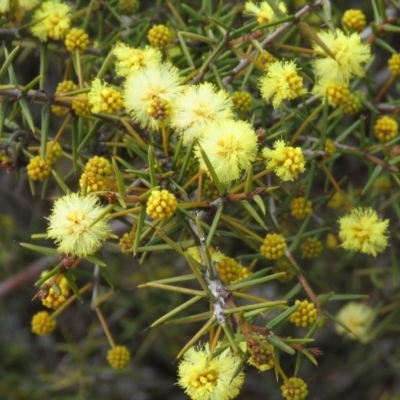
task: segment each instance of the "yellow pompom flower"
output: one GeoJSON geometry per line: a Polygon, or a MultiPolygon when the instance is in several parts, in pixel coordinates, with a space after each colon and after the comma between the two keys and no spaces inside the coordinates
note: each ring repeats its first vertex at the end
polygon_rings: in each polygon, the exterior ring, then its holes
{"type": "Polygon", "coordinates": [[[147,37],[151,45],[157,48],[162,48],[171,43],[172,41],[172,33],[170,29],[166,26],[161,24],[159,25],[154,25],[149,31],[147,37]]]}
{"type": "Polygon", "coordinates": [[[69,52],[73,52],[77,49],[80,53],[86,50],[89,44],[89,37],[87,33],[82,29],[76,28],[72,28],[68,33],[66,36],[65,41],[65,45],[67,49],[69,52]]]}
{"type": "Polygon", "coordinates": [[[358,93],[351,93],[349,94],[347,99],[341,106],[341,108],[344,114],[349,115],[353,115],[361,111],[361,110],[363,106],[361,99],[362,95],[359,91],[358,93]]]}
{"type": "MultiPolygon", "coordinates": [[[[242,171],[249,167],[256,157],[257,151],[257,137],[252,126],[248,123],[243,121],[227,120],[211,122],[205,127],[200,142],[200,146],[207,155],[212,166],[221,183],[226,183],[240,178],[242,171]]],[[[195,149],[195,157],[200,161],[200,167],[210,175],[208,168],[201,155],[200,149],[197,145],[195,149]]]]}
{"type": "Polygon", "coordinates": [[[350,92],[349,88],[347,84],[339,83],[327,83],[325,86],[318,84],[313,88],[313,93],[317,95],[323,96],[325,100],[325,96],[329,104],[334,107],[339,107],[347,102],[348,98],[349,98],[350,92]]]}
{"type": "Polygon", "coordinates": [[[296,299],[295,304],[300,304],[299,308],[294,312],[290,316],[290,321],[296,326],[305,328],[313,324],[317,320],[318,316],[318,312],[313,303],[309,303],[308,300],[301,301],[296,299]]]}
{"type": "Polygon", "coordinates": [[[95,156],[87,161],[84,172],[83,172],[79,181],[80,187],[88,192],[105,191],[108,187],[107,179],[110,177],[112,171],[110,162],[103,157],[95,156]]]}
{"type": "Polygon", "coordinates": [[[301,220],[302,219],[306,218],[308,215],[312,213],[312,205],[311,201],[307,200],[303,197],[299,196],[301,197],[297,197],[293,198],[290,204],[291,211],[291,215],[297,219],[301,220]]]}
{"type": "Polygon", "coordinates": [[[81,257],[92,255],[101,248],[102,244],[107,238],[110,232],[110,227],[108,221],[108,216],[104,216],[104,208],[99,205],[99,199],[95,196],[90,194],[86,196],[76,193],[71,193],[57,199],[54,204],[49,220],[47,232],[47,237],[54,239],[57,245],[57,250],[61,253],[74,256],[81,257]],[[96,220],[98,221],[93,225],[96,220]]]}
{"type": "Polygon", "coordinates": [[[125,369],[128,365],[130,361],[130,352],[127,347],[123,346],[115,346],[115,347],[109,350],[107,354],[107,360],[110,365],[113,369],[125,369]]]}
{"type": "MultiPolygon", "coordinates": [[[[63,275],[59,275],[56,280],[55,284],[49,288],[46,295],[42,300],[42,304],[47,308],[56,309],[62,305],[67,299],[69,295],[70,291],[70,287],[67,280],[63,275]],[[57,287],[54,287],[56,283],[57,287]]],[[[41,274],[42,275],[49,273],[47,271],[41,274]]],[[[45,284],[53,279],[54,278],[50,278],[45,284]]]]}
{"type": "Polygon", "coordinates": [[[270,65],[269,66],[264,76],[259,79],[259,85],[262,97],[264,100],[268,101],[272,100],[273,107],[277,109],[283,100],[290,100],[296,98],[307,92],[303,87],[303,78],[298,74],[296,65],[294,61],[277,61],[270,65]]]}
{"type": "Polygon", "coordinates": [[[345,27],[349,27],[353,29],[353,30],[357,32],[361,32],[366,26],[366,19],[365,14],[361,11],[363,10],[355,9],[349,9],[344,12],[342,19],[342,25],[345,27]]]}
{"type": "Polygon", "coordinates": [[[218,355],[210,358],[209,344],[207,342],[205,345],[193,346],[184,354],[183,358],[178,367],[178,384],[192,400],[229,400],[237,397],[243,384],[244,376],[243,372],[236,373],[241,361],[240,359],[232,354],[229,348],[223,351],[218,355]]]}
{"type": "Polygon", "coordinates": [[[43,181],[50,175],[51,171],[51,167],[50,163],[46,160],[43,160],[40,156],[36,156],[32,158],[31,158],[26,168],[27,168],[27,173],[30,178],[34,181],[43,181]]]}
{"type": "Polygon", "coordinates": [[[287,146],[283,140],[276,140],[273,149],[264,148],[262,153],[267,162],[266,163],[267,169],[271,169],[275,171],[276,175],[283,181],[292,181],[298,177],[305,169],[305,162],[301,147],[295,147],[287,146]]]}
{"type": "Polygon", "coordinates": [[[266,371],[270,369],[275,365],[274,352],[274,347],[268,343],[266,339],[258,335],[248,338],[247,342],[240,342],[239,346],[245,353],[247,350],[250,356],[246,362],[251,365],[258,369],[260,371],[266,371]]]}
{"type": "MultiPolygon", "coordinates": [[[[56,97],[60,95],[67,94],[73,91],[78,89],[78,87],[73,81],[69,80],[63,80],[58,84],[56,88],[55,95],[56,97]]],[[[68,108],[57,104],[51,106],[51,111],[55,114],[59,116],[63,116],[64,115],[68,112],[68,108]]]]}
{"type": "Polygon", "coordinates": [[[83,117],[92,115],[91,114],[91,110],[92,106],[88,98],[88,94],[87,93],[83,93],[79,95],[74,99],[72,101],[71,107],[75,114],[83,117]]]}
{"type": "Polygon", "coordinates": [[[302,258],[306,258],[310,259],[318,257],[321,253],[323,248],[322,242],[318,239],[315,237],[308,237],[304,239],[304,240],[301,244],[302,258]]]}
{"type": "Polygon", "coordinates": [[[339,219],[340,228],[339,232],[339,236],[342,242],[342,247],[347,250],[352,251],[357,251],[375,256],[386,248],[388,244],[388,240],[386,234],[389,224],[389,220],[379,220],[377,212],[370,208],[355,208],[349,214],[344,216],[339,219]]]}
{"type": "Polygon", "coordinates": [[[116,89],[105,85],[101,83],[100,79],[96,78],[92,83],[91,89],[88,94],[88,98],[91,104],[91,109],[92,113],[117,114],[120,109],[123,105],[122,94],[116,89]]]}
{"type": "Polygon", "coordinates": [[[46,154],[45,158],[46,160],[49,164],[53,164],[62,157],[62,148],[61,146],[58,142],[50,141],[46,143],[46,154]]]}
{"type": "Polygon", "coordinates": [[[314,61],[316,80],[323,86],[333,82],[337,83],[348,84],[351,78],[356,77],[362,77],[366,74],[362,65],[368,62],[371,58],[370,48],[369,45],[363,43],[358,33],[353,33],[349,35],[345,35],[341,30],[337,29],[336,36],[330,31],[323,31],[318,35],[335,56],[336,60],[327,55],[319,45],[315,44],[314,49],[319,58],[314,61]]]}
{"type": "Polygon", "coordinates": [[[173,102],[182,90],[181,81],[178,69],[168,63],[163,63],[156,65],[152,65],[140,69],[134,74],[127,77],[124,88],[124,94],[125,108],[135,122],[139,123],[142,128],[149,128],[156,130],[169,121],[171,109],[171,102],[173,102]]]}
{"type": "Polygon", "coordinates": [[[112,51],[116,59],[116,72],[118,76],[126,77],[135,73],[140,69],[152,66],[156,66],[160,64],[162,60],[162,53],[156,48],[149,46],[147,46],[143,49],[131,47],[119,41],[115,46],[112,51]]]}
{"type": "Polygon", "coordinates": [[[175,196],[171,193],[166,190],[153,190],[147,202],[147,206],[146,210],[147,214],[151,216],[154,219],[162,220],[166,220],[172,217],[176,210],[177,206],[177,201],[175,196]]]}
{"type": "Polygon", "coordinates": [[[225,283],[231,283],[237,281],[239,277],[242,267],[235,259],[228,257],[227,257],[222,260],[216,265],[216,268],[222,281],[225,283]]]}
{"type": "MultiPolygon", "coordinates": [[[[276,18],[275,14],[270,6],[267,1],[263,1],[258,5],[248,0],[245,4],[243,12],[244,15],[254,16],[257,18],[257,22],[261,25],[275,20],[276,18]]],[[[278,7],[283,13],[287,13],[287,8],[284,2],[279,2],[278,7]]]]}
{"type": "Polygon", "coordinates": [[[294,377],[287,379],[281,387],[282,395],[286,400],[304,400],[308,395],[307,384],[300,378],[294,377]]]}
{"type": "Polygon", "coordinates": [[[175,129],[178,134],[182,136],[184,145],[188,145],[201,138],[203,128],[209,123],[223,120],[233,118],[233,104],[227,92],[223,90],[218,90],[214,84],[206,82],[198,85],[192,85],[186,86],[181,94],[175,99],[171,120],[171,126],[175,129]]]}
{"type": "Polygon", "coordinates": [[[243,91],[237,91],[232,94],[231,99],[235,108],[239,111],[241,112],[245,112],[250,110],[252,106],[253,102],[253,99],[250,93],[243,91]]]}
{"type": "Polygon", "coordinates": [[[38,38],[42,41],[46,41],[47,39],[62,40],[70,29],[71,18],[70,14],[71,10],[70,6],[61,2],[60,0],[49,0],[42,3],[39,9],[37,9],[33,15],[32,20],[34,24],[31,28],[32,35],[38,38]]]}
{"type": "Polygon", "coordinates": [[[351,302],[341,308],[336,317],[337,321],[341,323],[341,325],[337,324],[335,326],[336,332],[339,334],[344,335],[353,340],[359,340],[364,343],[368,341],[368,334],[377,313],[369,306],[363,303],[351,302]],[[343,324],[348,329],[344,329],[343,324]]]}
{"type": "Polygon", "coordinates": [[[278,234],[275,233],[271,234],[267,234],[260,248],[260,254],[261,254],[268,259],[275,260],[283,256],[285,253],[287,246],[285,238],[278,234]]]}
{"type": "Polygon", "coordinates": [[[135,242],[135,234],[131,232],[127,232],[123,234],[119,241],[119,246],[120,248],[123,253],[126,253],[132,250],[133,247],[135,242]]]}
{"type": "Polygon", "coordinates": [[[388,61],[388,68],[393,75],[396,76],[400,76],[400,54],[392,54],[392,55],[388,61]]]}
{"type": "Polygon", "coordinates": [[[53,332],[56,326],[56,322],[47,311],[42,311],[37,313],[33,316],[33,317],[31,321],[31,329],[33,333],[39,336],[42,336],[47,335],[53,332]]]}
{"type": "Polygon", "coordinates": [[[398,134],[398,124],[394,118],[387,116],[383,116],[376,121],[374,128],[374,134],[377,139],[382,142],[386,142],[391,140],[395,138],[398,134]]]}

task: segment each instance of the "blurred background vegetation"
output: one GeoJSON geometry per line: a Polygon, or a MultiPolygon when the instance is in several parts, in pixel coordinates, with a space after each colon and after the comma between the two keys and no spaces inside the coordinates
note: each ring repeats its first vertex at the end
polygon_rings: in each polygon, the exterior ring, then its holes
{"type": "MultiPolygon", "coordinates": [[[[83,295],[84,303],[74,302],[57,319],[57,331],[41,338],[31,333],[31,317],[43,308],[37,299],[32,301],[38,290],[33,286],[42,271],[56,266],[58,259],[37,254],[20,246],[19,242],[32,243],[31,235],[46,231],[48,215],[54,199],[63,194],[55,180],[47,181],[45,190],[37,183],[34,195],[22,164],[19,171],[0,171],[0,398],[9,400],[30,399],[94,399],[177,400],[188,398],[176,384],[176,355],[199,328],[196,324],[173,325],[169,324],[147,329],[153,322],[188,299],[185,295],[153,289],[137,289],[140,283],[189,273],[186,261],[172,252],[154,254],[139,266],[139,259],[121,252],[116,242],[106,244],[102,254],[116,290],[101,306],[109,327],[118,343],[128,347],[133,357],[128,368],[120,372],[111,369],[105,360],[109,346],[96,314],[91,308],[91,294],[83,295]]],[[[309,387],[309,398],[315,400],[400,400],[400,307],[398,258],[399,234],[398,182],[392,179],[389,191],[384,194],[375,189],[359,194],[376,170],[361,157],[343,157],[331,169],[337,181],[345,181],[346,194],[374,207],[387,201],[391,206],[391,249],[385,255],[376,259],[327,248],[315,259],[302,261],[301,270],[318,293],[350,293],[367,295],[369,303],[379,310],[373,339],[365,344],[335,334],[334,323],[329,323],[315,333],[315,345],[324,352],[318,359],[318,368],[306,361],[301,368],[301,375],[309,387]]],[[[124,14],[118,10],[118,1],[69,1],[75,10],[86,10],[75,17],[73,24],[78,27],[88,18],[87,32],[91,43],[84,63],[99,68],[117,40],[122,37],[133,46],[147,45],[147,32],[154,24],[166,24],[174,31],[213,35],[223,41],[221,31],[206,28],[213,16],[230,25],[233,32],[247,21],[240,12],[244,2],[228,1],[142,1],[137,11],[124,14]],[[234,12],[237,17],[223,18],[234,12]]],[[[374,62],[368,73],[366,104],[372,104],[376,95],[389,78],[387,67],[388,52],[385,44],[399,51],[399,31],[379,30],[375,10],[383,10],[391,16],[391,25],[399,26],[400,7],[398,1],[382,0],[360,1],[332,1],[332,23],[339,28],[342,14],[348,8],[363,9],[368,23],[366,37],[377,31],[378,43],[373,43],[374,62]]],[[[5,14],[0,17],[1,61],[5,60],[5,47],[10,52],[18,44],[20,48],[13,64],[19,85],[25,85],[38,76],[40,69],[39,43],[26,29],[15,35],[9,32],[21,25],[10,23],[5,14]]],[[[256,369],[246,368],[246,380],[239,399],[281,399],[281,393],[272,371],[260,373],[256,369]]],[[[63,78],[68,55],[61,42],[50,41],[48,45],[49,67],[44,89],[46,93],[54,93],[57,85],[63,78]]],[[[249,84],[249,90],[256,102],[254,113],[247,116],[258,127],[268,128],[278,117],[270,110],[262,109],[255,78],[249,84]]],[[[252,293],[273,300],[280,300],[293,290],[292,297],[301,289],[290,284],[273,281],[252,289],[252,293]]],[[[343,131],[360,119],[369,133],[376,119],[375,108],[371,106],[355,116],[341,116],[335,129],[343,131]]],[[[104,124],[96,138],[90,142],[85,154],[107,155],[111,152],[104,144],[113,124],[104,124]]],[[[218,243],[230,257],[237,257],[250,251],[242,242],[226,238],[218,243]]],[[[382,110],[386,107],[397,116],[400,85],[397,80],[388,90],[382,110]]],[[[312,197],[326,202],[334,192],[327,190],[325,180],[319,176],[313,181],[312,197]]],[[[189,50],[198,67],[210,51],[205,42],[195,42],[189,50]]],[[[186,61],[176,49],[181,47],[176,36],[166,55],[183,69],[186,61]]],[[[93,266],[83,261],[77,281],[78,286],[82,286],[93,276],[93,266]]],[[[31,100],[29,106],[36,126],[40,126],[42,103],[31,100]]],[[[316,30],[325,24],[317,13],[312,12],[303,19],[316,30]]],[[[230,53],[222,64],[227,76],[238,63],[237,57],[230,53]]],[[[287,37],[287,43],[311,47],[293,30],[287,37]]],[[[54,137],[64,119],[52,116],[50,120],[50,136],[54,137]]],[[[342,213],[326,207],[319,216],[334,221],[342,213]]],[[[285,1],[292,15],[305,6],[305,1],[285,1]]],[[[131,228],[126,224],[114,222],[112,231],[120,237],[131,228]]],[[[283,355],[281,360],[284,370],[294,370],[295,358],[283,355]]],[[[181,316],[204,312],[207,307],[201,301],[181,316]]],[[[71,190],[78,190],[78,176],[71,174],[66,182],[71,190]]],[[[342,302],[330,302],[327,308],[333,316],[343,306],[342,302]]],[[[60,175],[68,173],[70,161],[63,161],[56,167],[60,175]]],[[[5,126],[1,138],[3,144],[13,127],[5,126]]],[[[301,335],[302,329],[292,328],[293,336],[301,335]]],[[[265,260],[260,262],[259,268],[273,265],[265,260]]],[[[51,246],[51,241],[39,241],[34,244],[51,246]]],[[[102,281],[101,290],[108,294],[107,283],[102,281]]],[[[29,23],[30,11],[19,24],[29,23]]],[[[271,49],[278,56],[281,50],[278,46],[271,49]]],[[[234,81],[229,90],[239,90],[234,81]]],[[[288,56],[296,57],[295,51],[288,56]]]]}

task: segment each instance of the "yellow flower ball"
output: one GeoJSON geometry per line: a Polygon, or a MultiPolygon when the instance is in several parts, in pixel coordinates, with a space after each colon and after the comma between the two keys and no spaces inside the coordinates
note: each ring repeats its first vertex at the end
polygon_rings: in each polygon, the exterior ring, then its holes
{"type": "Polygon", "coordinates": [[[50,175],[51,171],[51,166],[47,160],[43,160],[40,156],[36,156],[31,159],[30,160],[26,168],[27,168],[27,173],[30,178],[34,181],[43,181],[50,175]]]}
{"type": "Polygon", "coordinates": [[[295,147],[287,146],[283,140],[279,140],[275,141],[273,149],[264,148],[262,153],[266,161],[266,167],[269,169],[273,169],[278,177],[283,181],[292,181],[298,177],[305,169],[305,162],[301,147],[295,147]]]}
{"type": "Polygon", "coordinates": [[[349,88],[346,84],[340,83],[331,83],[327,85],[326,90],[326,94],[328,101],[329,104],[335,107],[338,107],[346,103],[350,94],[350,92],[349,88]]]}
{"type": "Polygon", "coordinates": [[[132,14],[138,11],[140,7],[140,1],[138,0],[119,0],[118,5],[119,11],[124,14],[132,14]]]}
{"type": "Polygon", "coordinates": [[[382,142],[386,142],[392,140],[397,136],[398,132],[398,124],[394,118],[387,116],[383,116],[376,121],[374,128],[374,134],[377,139],[382,142]]]}
{"type": "Polygon", "coordinates": [[[285,239],[279,234],[274,233],[272,234],[267,234],[260,248],[260,253],[268,259],[272,260],[276,260],[284,255],[287,247],[285,239]]]}
{"type": "Polygon", "coordinates": [[[302,219],[306,218],[308,215],[312,213],[312,205],[311,201],[307,200],[303,197],[296,197],[294,198],[293,198],[290,204],[291,211],[291,215],[297,219],[301,220],[302,219]]]}
{"type": "Polygon", "coordinates": [[[95,156],[88,160],[85,169],[79,181],[80,186],[83,190],[85,187],[88,193],[92,192],[101,191],[107,190],[108,186],[107,180],[110,176],[112,171],[110,162],[103,157],[95,156]]]}
{"type": "Polygon", "coordinates": [[[124,346],[116,346],[108,351],[107,358],[108,363],[110,364],[113,369],[125,369],[128,365],[130,361],[130,351],[124,346]]]}
{"type": "Polygon", "coordinates": [[[220,276],[221,280],[225,283],[231,283],[236,281],[239,277],[242,267],[236,260],[232,258],[226,257],[220,262],[216,265],[216,268],[220,276]]]}
{"type": "Polygon", "coordinates": [[[46,160],[49,164],[53,164],[62,157],[62,148],[61,146],[58,142],[50,141],[46,144],[46,160]]]}
{"type": "MultiPolygon", "coordinates": [[[[59,95],[67,94],[73,91],[78,89],[78,87],[73,81],[69,80],[63,80],[57,85],[55,93],[55,97],[63,97],[59,95]]],[[[51,111],[56,115],[61,116],[65,115],[68,111],[68,108],[57,104],[51,106],[51,111]]]]}
{"type": "Polygon", "coordinates": [[[65,45],[67,49],[69,52],[73,52],[77,49],[80,53],[86,50],[89,44],[89,36],[83,29],[73,28],[67,33],[65,40],[65,45]]]}
{"type": "MultiPolygon", "coordinates": [[[[55,309],[59,308],[67,299],[69,295],[70,291],[70,287],[67,280],[63,275],[59,275],[56,280],[53,284],[47,291],[46,296],[41,299],[43,305],[48,308],[55,309]]],[[[41,278],[48,273],[48,271],[42,271],[41,278]]],[[[53,281],[53,278],[51,278],[45,282],[45,285],[53,281]]]]}
{"type": "Polygon", "coordinates": [[[357,9],[349,9],[344,12],[342,19],[342,23],[345,27],[349,27],[353,29],[353,30],[357,32],[361,32],[366,26],[366,19],[365,15],[361,10],[357,9]]]}
{"type": "Polygon", "coordinates": [[[75,114],[83,117],[92,115],[91,114],[91,110],[92,106],[89,100],[87,92],[82,94],[78,95],[77,98],[73,99],[72,102],[71,107],[75,114]]]}
{"type": "Polygon", "coordinates": [[[131,232],[125,232],[119,241],[119,246],[122,252],[125,253],[132,251],[133,246],[135,241],[135,234],[131,232]]]}
{"type": "Polygon", "coordinates": [[[167,26],[159,24],[161,25],[156,25],[151,28],[148,33],[147,37],[151,45],[157,48],[162,48],[171,43],[172,41],[172,32],[167,26]]]}
{"type": "Polygon", "coordinates": [[[317,320],[318,316],[318,312],[313,303],[309,303],[308,300],[301,301],[296,299],[295,304],[300,304],[300,307],[296,311],[292,313],[290,317],[290,321],[296,326],[305,328],[313,324],[317,320]]]}
{"type": "Polygon", "coordinates": [[[166,220],[172,217],[176,210],[177,206],[177,201],[175,196],[171,193],[166,190],[153,190],[147,202],[147,206],[146,211],[153,219],[166,220]]]}
{"type": "Polygon", "coordinates": [[[346,102],[343,103],[340,107],[344,114],[349,115],[354,115],[361,111],[363,105],[361,100],[362,94],[358,93],[354,94],[355,93],[350,93],[347,98],[346,102]]]}
{"type": "MultiPolygon", "coordinates": [[[[245,345],[243,349],[244,351],[248,350],[250,356],[247,362],[255,367],[261,371],[265,371],[271,369],[275,365],[274,352],[274,347],[268,343],[266,339],[261,336],[257,335],[256,336],[248,338],[247,343],[243,343],[245,345]]],[[[240,346],[242,349],[242,342],[240,346]]]]}
{"type": "Polygon", "coordinates": [[[292,61],[286,61],[284,62],[278,61],[269,65],[264,76],[260,77],[259,84],[262,97],[265,101],[272,101],[273,108],[278,108],[282,101],[294,99],[307,92],[303,87],[303,80],[302,76],[298,74],[296,64],[292,61]]]}
{"type": "Polygon", "coordinates": [[[237,91],[232,94],[231,99],[236,109],[241,112],[245,112],[250,110],[253,104],[253,99],[250,93],[243,91],[237,91]]]}
{"type": "Polygon", "coordinates": [[[339,236],[342,242],[342,247],[346,250],[353,251],[357,251],[375,256],[386,248],[388,244],[388,240],[386,234],[389,224],[389,219],[384,220],[380,220],[376,212],[370,208],[354,208],[349,214],[344,216],[339,219],[340,228],[339,232],[339,236]]]}
{"type": "Polygon", "coordinates": [[[117,114],[123,105],[122,93],[113,87],[109,87],[101,83],[100,79],[96,78],[92,83],[91,91],[87,94],[92,107],[91,108],[92,113],[117,114]]]}
{"type": "Polygon", "coordinates": [[[35,335],[42,336],[47,335],[53,332],[56,326],[56,322],[50,315],[47,311],[42,311],[34,315],[31,321],[31,325],[32,331],[35,335]]]}
{"type": "Polygon", "coordinates": [[[308,395],[307,384],[300,378],[295,377],[291,377],[286,381],[284,383],[281,387],[282,395],[286,400],[304,400],[308,395]]]}

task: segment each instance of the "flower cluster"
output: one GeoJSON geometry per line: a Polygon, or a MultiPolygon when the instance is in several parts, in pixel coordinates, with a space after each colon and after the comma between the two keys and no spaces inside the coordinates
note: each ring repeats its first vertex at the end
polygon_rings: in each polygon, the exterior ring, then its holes
{"type": "Polygon", "coordinates": [[[108,185],[107,181],[110,176],[112,171],[110,162],[103,157],[95,156],[88,160],[85,166],[85,169],[80,178],[79,182],[81,189],[85,190],[90,193],[90,192],[103,191],[107,189],[108,185]]]}
{"type": "Polygon", "coordinates": [[[366,24],[366,19],[365,15],[361,10],[355,9],[347,9],[343,15],[342,19],[342,23],[345,27],[349,27],[355,31],[360,32],[365,28],[366,24]]]}
{"type": "Polygon", "coordinates": [[[295,377],[291,377],[286,381],[284,383],[281,387],[282,395],[285,399],[290,400],[304,400],[308,395],[307,384],[300,378],[295,377]]]}
{"type": "MultiPolygon", "coordinates": [[[[78,89],[78,87],[73,81],[69,80],[63,80],[58,84],[56,88],[55,95],[57,97],[63,97],[59,95],[66,95],[70,92],[74,91],[78,89]]],[[[64,115],[68,112],[68,108],[57,104],[51,106],[51,109],[53,113],[59,116],[63,116],[64,115]]]]}
{"type": "Polygon", "coordinates": [[[337,324],[336,325],[336,332],[342,335],[344,335],[353,340],[359,340],[363,342],[368,341],[368,334],[377,313],[369,306],[363,303],[351,302],[343,306],[337,314],[336,317],[337,324]]]}
{"type": "Polygon", "coordinates": [[[110,228],[108,222],[108,216],[104,215],[104,210],[98,203],[98,198],[93,195],[84,196],[76,193],[72,193],[56,199],[49,220],[49,225],[47,231],[47,236],[55,240],[59,252],[67,255],[71,255],[79,257],[85,257],[93,254],[99,249],[110,233],[110,228]]]}
{"type": "Polygon", "coordinates": [[[271,100],[274,108],[278,108],[282,101],[294,99],[307,92],[303,87],[303,78],[298,73],[296,64],[292,61],[281,62],[277,61],[269,65],[267,70],[265,76],[261,77],[259,82],[261,94],[264,100],[269,101],[271,100]]]}
{"type": "MultiPolygon", "coordinates": [[[[45,295],[42,299],[42,304],[46,307],[56,309],[64,303],[68,297],[70,292],[70,286],[67,280],[63,275],[59,275],[55,281],[45,295]]],[[[47,285],[51,282],[53,278],[51,278],[44,284],[47,285]]],[[[41,275],[49,273],[45,272],[41,275]]]]}
{"type": "Polygon", "coordinates": [[[267,162],[266,165],[268,169],[273,169],[279,178],[284,181],[292,181],[298,177],[305,169],[305,160],[301,148],[299,147],[294,148],[290,146],[287,146],[283,140],[279,140],[274,143],[274,149],[265,148],[263,151],[263,155],[267,162]]]}
{"type": "Polygon", "coordinates": [[[33,333],[39,336],[42,336],[47,335],[53,332],[56,327],[56,322],[47,311],[43,311],[36,313],[33,317],[31,323],[31,328],[33,333]]]}
{"type": "Polygon", "coordinates": [[[89,36],[83,29],[73,28],[67,34],[65,39],[65,43],[66,47],[69,52],[73,52],[77,49],[80,53],[86,50],[89,44],[89,36]]]}
{"type": "Polygon", "coordinates": [[[43,181],[50,175],[51,171],[51,167],[50,163],[46,160],[42,159],[39,155],[30,159],[30,160],[26,168],[27,168],[27,173],[30,179],[34,181],[43,181]]]}
{"type": "Polygon", "coordinates": [[[242,343],[246,346],[240,346],[245,352],[246,348],[250,356],[248,359],[248,363],[256,368],[261,371],[265,371],[271,369],[275,364],[274,351],[274,347],[268,343],[266,339],[260,336],[256,336],[254,337],[250,337],[247,341],[247,343],[242,343]]]}
{"type": "Polygon", "coordinates": [[[150,44],[155,47],[158,48],[162,48],[171,43],[172,41],[172,33],[170,29],[166,26],[164,25],[155,25],[149,30],[147,38],[148,38],[150,44]]]}
{"type": "Polygon", "coordinates": [[[31,28],[31,33],[42,41],[49,39],[59,40],[63,39],[69,30],[71,22],[71,7],[63,3],[59,0],[49,0],[42,3],[39,9],[36,10],[33,16],[32,20],[34,24],[31,28]]]}
{"type": "Polygon", "coordinates": [[[217,263],[216,268],[222,281],[226,283],[232,283],[247,277],[251,275],[251,272],[240,264],[234,259],[229,257],[224,258],[224,259],[217,263]]]}
{"type": "Polygon", "coordinates": [[[386,248],[388,244],[388,240],[386,234],[387,229],[389,225],[389,220],[379,220],[377,212],[370,208],[354,208],[348,215],[342,216],[339,220],[340,227],[339,236],[342,241],[342,247],[347,250],[353,251],[357,251],[375,256],[386,248]]]}
{"type": "MultiPolygon", "coordinates": [[[[267,1],[263,1],[258,5],[251,1],[247,1],[244,7],[243,14],[246,15],[254,16],[257,18],[257,22],[261,25],[273,21],[276,17],[271,7],[267,1]]],[[[284,2],[279,2],[278,7],[284,14],[287,10],[286,6],[284,2]]]]}
{"type": "Polygon", "coordinates": [[[108,351],[107,356],[107,360],[110,365],[113,369],[125,369],[128,365],[130,361],[130,352],[127,347],[123,346],[116,346],[114,347],[108,351]]]}
{"type": "Polygon", "coordinates": [[[296,299],[295,303],[300,305],[296,311],[292,313],[290,317],[290,321],[296,326],[305,328],[313,324],[317,320],[318,316],[318,312],[313,303],[309,303],[308,300],[301,301],[296,299]]]}
{"type": "Polygon", "coordinates": [[[302,219],[306,218],[308,215],[312,213],[312,205],[311,201],[305,199],[304,197],[300,196],[301,197],[297,197],[293,198],[290,204],[291,211],[291,215],[297,219],[301,220],[302,219]]]}
{"type": "Polygon", "coordinates": [[[225,349],[217,355],[210,356],[210,352],[209,343],[195,347],[191,347],[184,355],[178,367],[178,385],[183,388],[188,396],[193,400],[201,400],[212,399],[229,400],[235,398],[238,394],[244,380],[244,372],[235,373],[242,360],[232,354],[229,348],[225,349]]]}
{"type": "Polygon", "coordinates": [[[395,119],[388,116],[383,116],[376,121],[374,128],[374,134],[377,139],[382,142],[386,142],[392,140],[397,136],[398,132],[398,124],[395,119]]]}
{"type": "Polygon", "coordinates": [[[147,206],[146,211],[148,215],[149,215],[154,219],[162,220],[166,220],[171,218],[175,212],[177,207],[177,201],[175,196],[171,193],[166,190],[153,190],[147,202],[147,206]]]}
{"type": "Polygon", "coordinates": [[[267,234],[260,248],[260,253],[268,259],[275,260],[283,256],[285,253],[287,247],[285,239],[279,234],[274,233],[272,234],[267,234]]]}
{"type": "Polygon", "coordinates": [[[123,105],[123,101],[121,92],[116,89],[112,87],[107,86],[101,83],[100,79],[96,78],[92,83],[91,91],[88,94],[88,98],[91,104],[91,109],[92,113],[117,114],[120,109],[123,105]]]}

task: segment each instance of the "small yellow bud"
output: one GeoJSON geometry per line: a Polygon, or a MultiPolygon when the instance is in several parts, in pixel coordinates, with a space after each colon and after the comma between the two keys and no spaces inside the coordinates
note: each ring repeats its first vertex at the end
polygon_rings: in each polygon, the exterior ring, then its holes
{"type": "Polygon", "coordinates": [[[108,363],[110,364],[112,368],[117,369],[123,369],[127,367],[130,361],[130,351],[124,346],[116,346],[108,351],[107,358],[108,363]]]}
{"type": "Polygon", "coordinates": [[[153,219],[166,220],[172,217],[177,207],[177,201],[175,196],[171,193],[166,190],[153,190],[147,202],[147,207],[146,211],[153,219]]]}
{"type": "Polygon", "coordinates": [[[42,311],[34,315],[31,322],[32,332],[37,335],[42,336],[47,335],[53,332],[56,326],[56,322],[50,315],[47,311],[42,311]]]}

